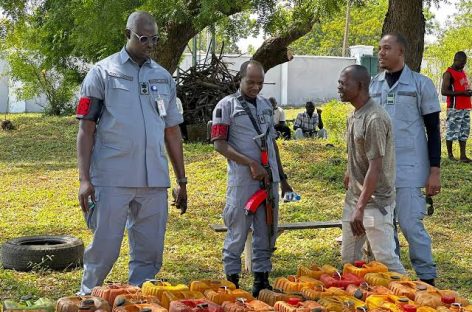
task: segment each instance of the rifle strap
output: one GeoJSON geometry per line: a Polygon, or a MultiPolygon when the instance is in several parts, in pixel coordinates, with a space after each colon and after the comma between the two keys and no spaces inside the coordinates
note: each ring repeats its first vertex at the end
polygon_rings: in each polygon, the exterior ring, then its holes
{"type": "Polygon", "coordinates": [[[238,95],[237,99],[243,108],[250,119],[252,124],[258,135],[261,135],[262,133],[262,132],[259,127],[246,101],[242,95],[238,95]]]}

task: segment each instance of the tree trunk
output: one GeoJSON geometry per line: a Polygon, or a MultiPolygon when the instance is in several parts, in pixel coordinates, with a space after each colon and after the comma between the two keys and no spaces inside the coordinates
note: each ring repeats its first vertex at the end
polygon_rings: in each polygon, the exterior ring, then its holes
{"type": "Polygon", "coordinates": [[[266,39],[254,54],[252,58],[260,62],[264,67],[265,72],[274,67],[285,62],[290,61],[294,57],[287,47],[293,42],[308,33],[312,28],[316,20],[312,20],[305,23],[293,26],[283,34],[279,36],[266,39]]]}
{"type": "Polygon", "coordinates": [[[382,36],[388,33],[397,32],[403,34],[408,41],[408,45],[405,52],[405,63],[413,70],[419,72],[423,55],[424,47],[425,21],[423,13],[423,0],[389,0],[388,10],[385,18],[382,30],[382,36]]]}
{"type": "Polygon", "coordinates": [[[178,65],[180,61],[180,58],[184,51],[189,41],[196,35],[197,35],[200,29],[196,29],[191,21],[177,25],[169,29],[167,39],[163,44],[159,44],[153,53],[152,57],[155,61],[166,69],[172,74],[176,70],[178,65]]]}

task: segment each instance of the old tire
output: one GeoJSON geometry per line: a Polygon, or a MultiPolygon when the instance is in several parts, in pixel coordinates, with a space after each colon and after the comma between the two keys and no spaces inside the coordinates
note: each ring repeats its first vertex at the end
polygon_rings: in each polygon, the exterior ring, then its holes
{"type": "Polygon", "coordinates": [[[63,270],[67,269],[71,269],[81,265],[83,256],[84,248],[83,242],[79,239],[72,236],[64,235],[57,235],[51,236],[45,235],[43,236],[29,236],[21,237],[9,240],[4,243],[1,250],[1,256],[2,266],[6,269],[13,269],[19,271],[27,271],[41,269],[63,270]]]}

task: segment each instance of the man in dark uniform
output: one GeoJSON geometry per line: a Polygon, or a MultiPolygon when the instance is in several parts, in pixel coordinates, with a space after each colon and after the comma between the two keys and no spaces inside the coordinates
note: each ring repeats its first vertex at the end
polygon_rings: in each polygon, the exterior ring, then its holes
{"type": "Polygon", "coordinates": [[[240,72],[241,80],[239,91],[222,99],[216,106],[213,112],[213,120],[211,140],[214,144],[214,149],[228,159],[228,181],[226,198],[227,202],[223,212],[223,219],[228,229],[223,248],[223,259],[224,269],[228,279],[238,285],[241,268],[241,256],[249,230],[253,228],[253,246],[252,269],[254,276],[253,295],[257,297],[261,289],[271,288],[268,279],[269,273],[272,269],[271,257],[274,250],[277,230],[278,208],[278,185],[281,184],[282,196],[288,191],[292,190],[283,171],[275,139],[276,135],[273,120],[273,111],[271,103],[265,98],[258,95],[262,88],[264,80],[264,69],[259,62],[252,60],[242,64],[240,72]],[[273,196],[273,216],[271,224],[267,224],[266,211],[262,205],[253,213],[246,214],[245,205],[254,193],[259,190],[261,181],[272,184],[271,192],[273,196]],[[261,149],[264,145],[268,152],[268,161],[270,169],[264,168],[261,164],[261,149]]]}

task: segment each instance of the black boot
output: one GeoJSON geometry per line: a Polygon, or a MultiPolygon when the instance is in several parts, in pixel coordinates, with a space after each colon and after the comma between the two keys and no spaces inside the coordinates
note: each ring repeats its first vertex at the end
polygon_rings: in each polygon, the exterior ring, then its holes
{"type": "Polygon", "coordinates": [[[433,279],[420,279],[421,281],[428,284],[432,286],[435,286],[435,280],[433,279]]]}
{"type": "Polygon", "coordinates": [[[234,284],[235,284],[236,288],[239,289],[239,274],[235,273],[237,274],[226,275],[226,279],[234,284]]]}
{"type": "Polygon", "coordinates": [[[270,286],[268,276],[269,278],[269,272],[254,272],[254,281],[252,291],[252,295],[256,298],[258,297],[259,293],[262,289],[267,289],[272,290],[272,287],[270,286]]]}

